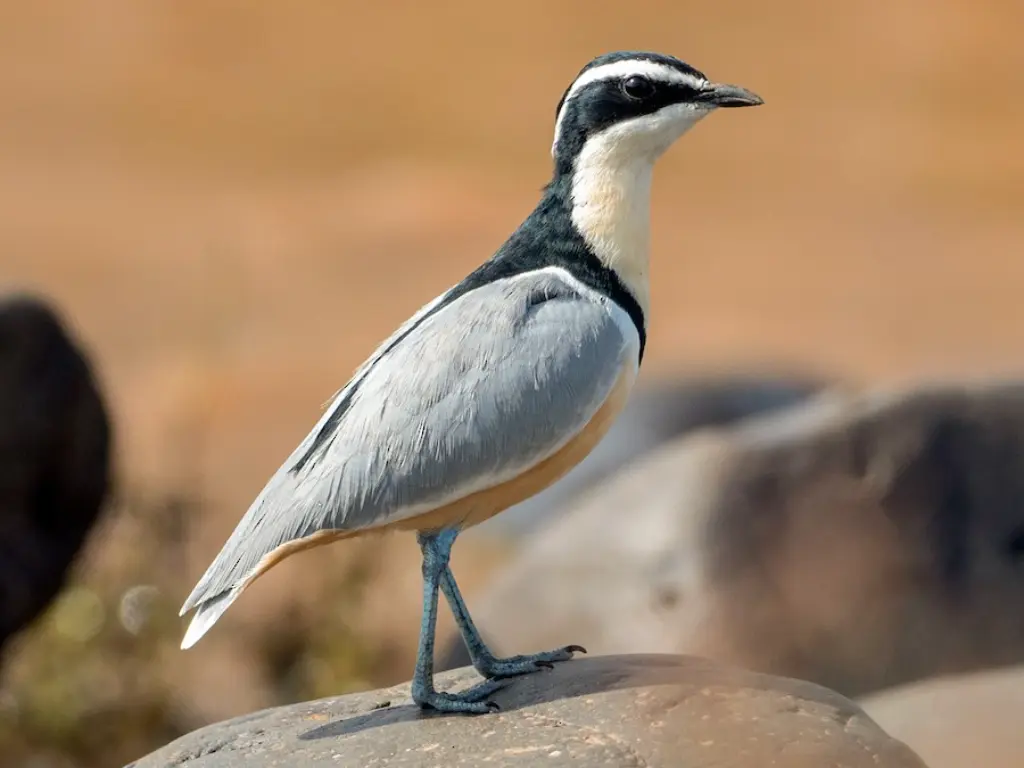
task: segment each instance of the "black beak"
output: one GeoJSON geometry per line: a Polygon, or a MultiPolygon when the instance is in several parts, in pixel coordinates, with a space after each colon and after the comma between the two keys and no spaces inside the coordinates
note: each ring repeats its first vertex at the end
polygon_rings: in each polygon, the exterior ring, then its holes
{"type": "Polygon", "coordinates": [[[763,104],[763,100],[757,95],[750,91],[735,85],[723,84],[711,84],[701,92],[700,101],[719,107],[736,107],[757,106],[763,104]]]}

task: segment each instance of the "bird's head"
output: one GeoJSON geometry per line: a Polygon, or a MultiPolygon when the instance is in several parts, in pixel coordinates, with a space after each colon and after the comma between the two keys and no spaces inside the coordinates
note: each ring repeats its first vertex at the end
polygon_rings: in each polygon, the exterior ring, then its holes
{"type": "Polygon", "coordinates": [[[599,56],[585,66],[562,96],[557,108],[552,154],[558,168],[568,171],[587,145],[599,137],[602,152],[627,155],[634,159],[655,160],[677,139],[697,122],[717,108],[762,105],[762,99],[748,90],[735,86],[711,82],[704,74],[676,58],[658,53],[620,51],[599,56]]]}

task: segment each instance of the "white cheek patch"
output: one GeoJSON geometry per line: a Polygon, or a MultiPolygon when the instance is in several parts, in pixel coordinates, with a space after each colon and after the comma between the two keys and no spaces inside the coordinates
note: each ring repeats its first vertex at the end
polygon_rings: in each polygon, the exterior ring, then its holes
{"type": "Polygon", "coordinates": [[[708,85],[706,80],[660,63],[642,59],[632,59],[602,65],[583,72],[571,85],[556,118],[552,150],[553,156],[560,136],[567,107],[583,88],[595,82],[612,79],[622,79],[632,76],[643,76],[657,82],[686,85],[698,90],[708,85]]]}
{"type": "Polygon", "coordinates": [[[658,157],[689,129],[712,110],[689,104],[673,104],[654,113],[625,120],[589,137],[575,160],[571,190],[573,223],[595,255],[607,266],[615,271],[646,313],[649,302],[648,273],[650,191],[653,168],[658,157]]]}
{"type": "Polygon", "coordinates": [[[621,122],[591,138],[598,139],[605,133],[613,134],[605,138],[606,144],[614,140],[616,152],[636,156],[647,160],[652,163],[686,132],[709,113],[712,109],[688,103],[681,103],[667,106],[654,113],[633,118],[621,122]]]}

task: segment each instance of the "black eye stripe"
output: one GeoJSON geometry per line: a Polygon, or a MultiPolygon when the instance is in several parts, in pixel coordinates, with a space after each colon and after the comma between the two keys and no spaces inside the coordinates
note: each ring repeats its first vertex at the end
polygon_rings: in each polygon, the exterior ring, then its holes
{"type": "Polygon", "coordinates": [[[625,93],[624,86],[627,81],[635,79],[641,79],[646,80],[654,86],[654,93],[671,101],[680,101],[697,100],[702,91],[700,87],[676,80],[666,80],[651,78],[646,75],[630,75],[622,79],[604,79],[590,82],[580,90],[574,92],[570,100],[570,89],[565,91],[556,106],[556,117],[561,114],[568,101],[581,100],[603,93],[606,98],[617,90],[621,95],[625,93]]]}
{"type": "Polygon", "coordinates": [[[700,88],[690,84],[676,81],[667,81],[654,79],[641,75],[631,75],[618,82],[619,90],[629,98],[649,98],[657,94],[675,101],[697,100],[701,92],[700,88]]]}
{"type": "Polygon", "coordinates": [[[669,86],[676,96],[678,100],[695,100],[700,93],[700,89],[685,83],[674,83],[669,86]]]}
{"type": "Polygon", "coordinates": [[[655,113],[664,108],[677,104],[694,104],[700,101],[701,90],[697,82],[692,84],[675,79],[662,79],[639,73],[618,78],[592,81],[575,92],[560,104],[557,140],[558,153],[569,159],[580,151],[588,137],[617,122],[655,113]],[[637,99],[626,93],[625,82],[634,77],[647,79],[653,87],[651,94],[637,99]]]}

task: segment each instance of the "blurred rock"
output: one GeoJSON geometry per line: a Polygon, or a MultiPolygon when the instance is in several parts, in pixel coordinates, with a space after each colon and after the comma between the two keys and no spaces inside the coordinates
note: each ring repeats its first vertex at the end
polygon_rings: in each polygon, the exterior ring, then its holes
{"type": "Polygon", "coordinates": [[[881,692],[868,697],[860,702],[867,713],[891,734],[912,746],[934,768],[1019,768],[1024,762],[1024,730],[1020,727],[1024,714],[1024,667],[1009,668],[925,681],[881,692]]]}
{"type": "Polygon", "coordinates": [[[9,638],[40,615],[64,585],[67,572],[97,520],[110,483],[110,428],[104,403],[85,355],[70,337],[57,313],[45,303],[32,297],[12,295],[0,299],[0,650],[9,638]]]}
{"type": "MultiPolygon", "coordinates": [[[[852,696],[940,674],[1024,661],[1024,459],[1024,383],[937,386],[861,394],[830,392],[801,407],[672,443],[587,494],[577,506],[534,540],[471,608],[497,653],[519,653],[576,642],[597,653],[638,652],[694,653],[762,671],[812,680],[852,696]]],[[[444,665],[457,666],[466,655],[455,639],[444,665]]]]}
{"type": "MultiPolygon", "coordinates": [[[[225,768],[289,765],[346,767],[453,766],[587,765],[709,768],[814,767],[839,764],[845,768],[925,768],[909,748],[888,736],[850,700],[810,683],[761,675],[694,658],[663,656],[581,658],[550,671],[517,679],[494,697],[503,710],[496,714],[472,717],[423,714],[408,701],[408,685],[272,709],[203,728],[134,763],[128,768],[166,768],[170,766],[225,768]]],[[[466,686],[476,677],[472,670],[460,670],[441,677],[443,688],[466,686]]]]}
{"type": "Polygon", "coordinates": [[[601,479],[671,439],[704,427],[726,425],[751,416],[781,409],[799,403],[821,389],[823,383],[809,377],[736,374],[688,378],[680,380],[664,379],[638,385],[623,411],[599,445],[576,467],[557,483],[532,498],[470,530],[466,536],[484,535],[517,538],[534,532],[552,521],[576,497],[601,479]]]}

